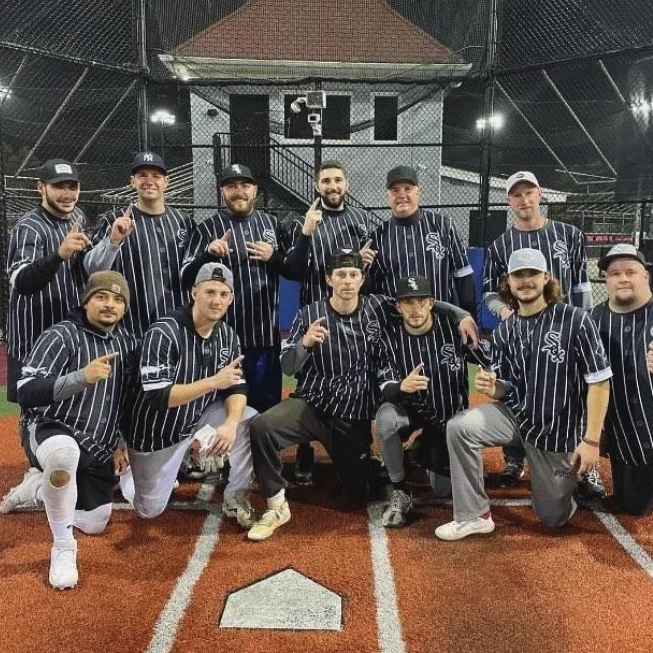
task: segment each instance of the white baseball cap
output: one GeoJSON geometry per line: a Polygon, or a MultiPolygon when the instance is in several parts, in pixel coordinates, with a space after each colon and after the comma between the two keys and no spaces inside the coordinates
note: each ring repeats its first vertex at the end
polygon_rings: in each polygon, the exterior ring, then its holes
{"type": "Polygon", "coordinates": [[[509,259],[508,266],[508,273],[511,274],[520,270],[528,269],[543,272],[548,272],[546,260],[541,251],[530,248],[523,248],[513,252],[509,259]]]}
{"type": "Polygon", "coordinates": [[[526,182],[530,183],[536,187],[539,187],[539,183],[537,179],[533,173],[526,171],[519,171],[510,176],[507,180],[506,185],[507,193],[509,194],[512,188],[517,184],[521,182],[526,182]]]}

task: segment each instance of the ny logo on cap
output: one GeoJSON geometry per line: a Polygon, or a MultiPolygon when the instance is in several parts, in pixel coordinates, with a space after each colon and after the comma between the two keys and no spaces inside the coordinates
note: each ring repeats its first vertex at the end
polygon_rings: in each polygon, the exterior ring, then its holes
{"type": "Polygon", "coordinates": [[[120,286],[117,284],[112,284],[110,289],[111,291],[112,292],[116,294],[120,294],[121,292],[120,286]]]}
{"type": "Polygon", "coordinates": [[[235,164],[235,165],[230,166],[232,167],[232,171],[237,174],[242,174],[242,169],[240,165],[235,164]]]}
{"type": "Polygon", "coordinates": [[[414,291],[418,291],[418,285],[415,279],[411,277],[412,278],[408,278],[407,283],[410,289],[414,291]]]}
{"type": "Polygon", "coordinates": [[[151,153],[145,153],[143,156],[143,160],[147,162],[153,162],[154,158],[154,155],[151,153]]]}

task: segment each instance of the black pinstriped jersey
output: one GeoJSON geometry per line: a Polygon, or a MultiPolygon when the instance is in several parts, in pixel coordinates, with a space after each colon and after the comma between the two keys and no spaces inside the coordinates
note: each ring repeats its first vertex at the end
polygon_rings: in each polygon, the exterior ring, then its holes
{"type": "Polygon", "coordinates": [[[634,311],[622,314],[611,311],[607,302],[592,309],[591,316],[597,324],[603,342],[607,351],[613,373],[610,401],[605,427],[610,445],[610,456],[616,456],[629,465],[653,464],[653,374],[648,372],[646,358],[649,345],[653,342],[653,299],[644,306],[634,311]]]}
{"type": "Polygon", "coordinates": [[[27,295],[19,293],[15,286],[16,275],[27,266],[41,259],[55,255],[73,223],[78,222],[84,227],[85,218],[80,209],[76,208],[67,219],[59,219],[39,206],[22,217],[12,230],[8,251],[7,268],[9,280],[9,302],[7,316],[6,334],[9,353],[16,359],[24,360],[31,351],[39,335],[49,327],[63,320],[70,309],[78,305],[80,292],[85,280],[85,274],[79,257],[75,255],[61,263],[53,280],[37,292],[27,295]]]}
{"type": "Polygon", "coordinates": [[[373,362],[374,354],[378,347],[382,329],[392,313],[392,304],[388,297],[373,296],[360,296],[358,307],[352,314],[342,315],[334,310],[327,299],[300,308],[294,319],[288,341],[281,354],[282,364],[285,356],[293,355],[298,342],[302,340],[310,325],[319,318],[326,318],[324,325],[329,334],[324,343],[315,345],[308,350],[309,356],[300,370],[296,373],[297,387],[292,396],[302,398],[313,407],[327,415],[353,420],[365,420],[373,418],[375,388],[374,383],[373,362]]]}
{"type": "Polygon", "coordinates": [[[240,345],[234,330],[223,321],[218,322],[208,338],[201,337],[194,328],[191,308],[186,306],[169,314],[152,325],[145,334],[141,350],[140,365],[140,382],[126,439],[133,450],[149,452],[160,450],[178,443],[189,436],[205,408],[218,399],[237,393],[246,393],[247,387],[244,380],[239,384],[227,390],[216,390],[178,407],[168,408],[168,398],[174,384],[188,384],[214,375],[240,355],[240,345]]]}
{"type": "Polygon", "coordinates": [[[424,365],[421,374],[430,378],[428,389],[414,393],[401,393],[401,402],[405,407],[411,419],[423,424],[443,427],[450,418],[458,412],[468,407],[469,399],[466,362],[481,363],[486,367],[490,366],[489,345],[487,341],[471,354],[468,345],[462,343],[457,325],[446,317],[433,314],[433,328],[423,335],[413,335],[408,332],[400,318],[391,320],[382,336],[377,368],[377,379],[382,391],[388,384],[399,384],[420,364],[424,365]]]}
{"type": "Polygon", "coordinates": [[[136,339],[120,325],[110,334],[93,327],[84,319],[82,310],[78,308],[70,312],[71,318],[47,329],[38,339],[33,350],[24,363],[21,378],[18,383],[19,397],[38,391],[42,393],[46,391],[52,399],[52,390],[56,380],[83,368],[94,359],[113,352],[120,354],[111,361],[112,373],[107,379],[90,385],[66,399],[26,410],[27,425],[33,424],[62,423],[70,428],[79,445],[100,462],[108,462],[118,445],[121,434],[119,427],[136,359],[136,339]]]}
{"type": "Polygon", "coordinates": [[[585,432],[587,418],[586,405],[587,385],[609,379],[612,375],[608,359],[595,324],[585,311],[560,302],[532,316],[522,317],[515,313],[497,326],[493,333],[493,369],[504,384],[507,391],[503,400],[513,410],[524,440],[542,450],[554,452],[572,452],[579,443],[585,432]]]}
{"type": "Polygon", "coordinates": [[[300,238],[309,238],[308,259],[304,267],[304,275],[302,279],[300,293],[300,305],[304,306],[332,295],[326,281],[326,270],[332,253],[339,249],[359,250],[371,237],[372,233],[380,226],[381,222],[373,219],[366,211],[353,207],[347,206],[342,210],[338,211],[322,208],[322,220],[311,236],[302,236],[303,220],[296,221],[293,233],[293,249],[297,244],[300,238]]]}
{"type": "Polygon", "coordinates": [[[373,247],[378,253],[370,269],[372,291],[394,297],[396,293],[396,284],[399,279],[413,275],[425,276],[431,280],[436,300],[455,303],[454,279],[473,274],[467,255],[466,249],[462,243],[450,218],[426,209],[419,209],[417,213],[410,217],[398,219],[394,217],[377,229],[373,236],[373,247]]]}
{"type": "Polygon", "coordinates": [[[560,284],[567,302],[571,302],[571,293],[591,292],[591,285],[589,280],[583,234],[579,229],[572,225],[550,220],[545,226],[535,231],[522,231],[513,227],[493,241],[487,249],[484,266],[483,293],[497,292],[501,277],[507,273],[509,258],[514,251],[524,248],[532,248],[541,251],[547,262],[548,269],[560,284]]]}
{"type": "MultiPolygon", "coordinates": [[[[124,325],[140,340],[151,324],[169,312],[187,303],[189,294],[183,290],[181,279],[181,267],[195,224],[191,218],[174,208],[166,206],[164,214],[154,215],[144,213],[134,206],[132,212],[136,228],[122,243],[111,269],[123,273],[130,287],[130,309],[124,316],[124,325]]],[[[124,208],[103,215],[99,226],[93,238],[94,246],[110,234],[112,223],[125,213],[124,208]]]]}
{"type": "Polygon", "coordinates": [[[230,228],[232,233],[229,243],[231,252],[228,258],[211,258],[211,260],[223,263],[230,268],[234,276],[234,300],[225,317],[226,322],[233,327],[244,348],[275,346],[279,341],[279,326],[278,303],[280,264],[272,259],[269,263],[250,259],[246,247],[246,242],[263,241],[271,245],[283,258],[287,252],[288,238],[283,231],[276,217],[255,209],[249,216],[242,218],[234,216],[226,211],[221,211],[211,218],[199,224],[191,240],[185,266],[204,254],[212,241],[221,238],[230,228]]]}

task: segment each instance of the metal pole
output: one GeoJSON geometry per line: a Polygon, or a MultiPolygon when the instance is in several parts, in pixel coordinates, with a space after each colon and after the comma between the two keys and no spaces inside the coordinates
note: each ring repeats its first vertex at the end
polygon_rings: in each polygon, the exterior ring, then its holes
{"type": "Polygon", "coordinates": [[[148,86],[149,70],[147,54],[147,37],[146,0],[137,0],[137,52],[138,74],[138,132],[139,150],[144,151],[149,150],[150,139],[148,117],[149,112],[148,99],[148,86]]]}
{"type": "MultiPolygon", "coordinates": [[[[314,134],[314,173],[322,162],[322,134],[321,129],[323,128],[322,119],[322,110],[320,110],[320,131],[318,134],[314,134]]],[[[320,81],[315,81],[315,90],[321,90],[322,86],[320,81]]],[[[313,198],[309,192],[309,197],[306,197],[308,204],[311,204],[313,198]]]]}
{"type": "Polygon", "coordinates": [[[5,343],[5,338],[4,325],[6,325],[8,285],[8,276],[6,272],[7,237],[8,231],[7,208],[7,196],[5,180],[4,137],[4,101],[8,95],[9,91],[5,95],[0,97],[0,227],[1,231],[0,240],[0,277],[2,280],[0,287],[0,307],[2,323],[1,330],[2,335],[1,340],[5,343]]]}
{"type": "Polygon", "coordinates": [[[484,124],[481,135],[481,159],[480,172],[481,184],[479,201],[480,237],[482,248],[487,245],[486,240],[490,187],[491,169],[491,154],[494,131],[494,122],[493,118],[495,89],[495,64],[497,45],[498,11],[498,0],[491,0],[490,13],[488,24],[487,74],[485,90],[483,116],[484,124]]]}

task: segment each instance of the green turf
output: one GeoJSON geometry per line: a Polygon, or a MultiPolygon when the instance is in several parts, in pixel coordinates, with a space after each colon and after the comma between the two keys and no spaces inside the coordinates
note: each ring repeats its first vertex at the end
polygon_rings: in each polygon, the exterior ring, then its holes
{"type": "Polygon", "coordinates": [[[6,387],[0,385],[0,417],[19,414],[20,410],[17,404],[8,402],[6,398],[6,387]]]}

